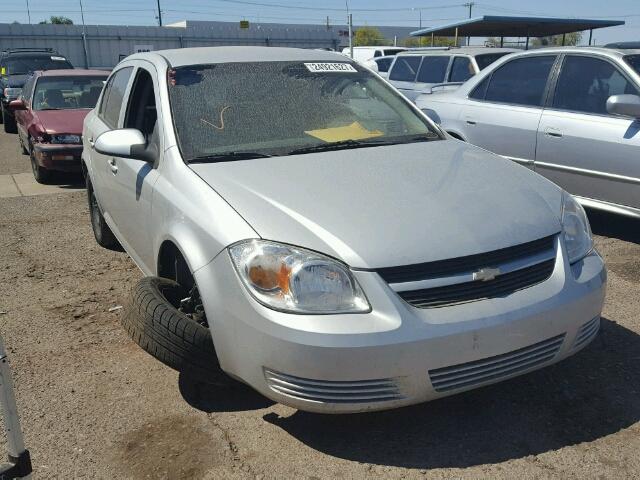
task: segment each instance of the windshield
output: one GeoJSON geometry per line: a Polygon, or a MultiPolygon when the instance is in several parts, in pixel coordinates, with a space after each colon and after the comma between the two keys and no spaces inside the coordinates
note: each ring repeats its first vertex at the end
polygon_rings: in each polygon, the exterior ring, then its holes
{"type": "Polygon", "coordinates": [[[339,144],[348,148],[364,142],[368,144],[423,140],[440,138],[433,127],[409,106],[406,101],[366,69],[348,62],[316,63],[286,62],[256,62],[252,63],[230,63],[181,67],[169,72],[169,94],[176,132],[183,156],[186,161],[228,152],[254,152],[260,155],[285,155],[309,148],[320,148],[324,145],[339,144]]]}
{"type": "Polygon", "coordinates": [[[482,70],[503,56],[511,52],[500,52],[498,53],[484,54],[478,55],[475,57],[479,70],[482,70]]]}
{"type": "Polygon", "coordinates": [[[628,65],[630,65],[640,76],[640,54],[636,55],[629,55],[624,57],[624,59],[628,65]]]}
{"type": "Polygon", "coordinates": [[[63,57],[59,57],[54,55],[55,56],[41,56],[19,57],[18,58],[12,57],[8,58],[6,62],[6,75],[18,75],[27,74],[34,71],[42,70],[65,69],[70,69],[74,67],[63,57]]]}
{"type": "Polygon", "coordinates": [[[58,77],[42,77],[38,79],[33,98],[33,110],[39,110],[84,109],[91,109],[95,106],[104,84],[107,77],[98,76],[58,77]]]}

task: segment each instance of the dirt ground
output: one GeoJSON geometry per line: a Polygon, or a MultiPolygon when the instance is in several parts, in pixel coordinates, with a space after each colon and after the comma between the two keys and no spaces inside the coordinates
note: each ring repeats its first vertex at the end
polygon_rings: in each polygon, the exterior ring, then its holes
{"type": "MultiPolygon", "coordinates": [[[[106,251],[96,245],[91,232],[84,193],[61,189],[57,194],[0,198],[0,331],[8,346],[22,423],[37,479],[295,479],[371,478],[640,478],[640,223],[604,215],[591,214],[598,247],[609,267],[609,285],[601,335],[586,350],[558,365],[507,382],[430,403],[389,412],[344,416],[313,415],[275,404],[249,390],[206,389],[189,383],[142,351],[125,334],[119,323],[120,310],[109,311],[123,304],[131,287],[141,274],[125,254],[106,251]]],[[[0,175],[30,171],[27,159],[19,154],[16,137],[4,134],[0,136],[0,175]]],[[[63,178],[61,184],[74,183],[74,179],[63,178]]]]}

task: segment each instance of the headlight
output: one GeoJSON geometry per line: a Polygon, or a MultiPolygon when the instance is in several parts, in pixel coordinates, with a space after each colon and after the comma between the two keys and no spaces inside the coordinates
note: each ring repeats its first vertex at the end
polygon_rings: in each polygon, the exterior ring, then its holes
{"type": "Polygon", "coordinates": [[[254,298],[266,306],[274,309],[293,313],[316,314],[359,313],[370,311],[370,306],[363,292],[347,266],[329,257],[297,247],[260,240],[250,240],[233,245],[229,248],[230,256],[243,283],[254,298]]]}
{"type": "Polygon", "coordinates": [[[22,90],[23,89],[19,88],[8,87],[4,89],[4,96],[9,100],[17,99],[20,95],[22,90]]]}
{"type": "Polygon", "coordinates": [[[82,143],[81,136],[77,135],[61,134],[63,135],[51,135],[51,143],[56,144],[78,144],[82,143]]]}
{"type": "Polygon", "coordinates": [[[585,212],[582,206],[569,194],[565,192],[564,195],[562,216],[563,236],[570,264],[572,264],[583,258],[591,252],[593,248],[593,243],[591,229],[585,212]]]}

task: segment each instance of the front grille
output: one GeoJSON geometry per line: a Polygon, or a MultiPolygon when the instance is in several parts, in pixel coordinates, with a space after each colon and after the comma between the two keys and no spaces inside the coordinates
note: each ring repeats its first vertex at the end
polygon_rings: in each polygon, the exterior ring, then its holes
{"type": "Polygon", "coordinates": [[[555,258],[528,267],[503,274],[490,281],[473,281],[438,287],[418,290],[398,292],[399,296],[412,305],[419,308],[439,307],[490,298],[505,296],[519,290],[530,287],[547,279],[551,276],[555,263],[555,258]]]}
{"type": "Polygon", "coordinates": [[[330,381],[301,378],[265,369],[264,372],[267,383],[272,390],[278,393],[302,400],[323,403],[364,403],[379,402],[403,399],[404,397],[394,379],[359,380],[351,381],[330,381]]]}
{"type": "Polygon", "coordinates": [[[458,365],[430,370],[429,375],[432,385],[437,392],[444,392],[482,384],[509,376],[514,375],[544,364],[554,358],[562,345],[565,335],[563,334],[544,341],[504,354],[458,365]]]}
{"type": "Polygon", "coordinates": [[[597,335],[600,327],[600,317],[596,317],[591,320],[583,325],[579,330],[574,341],[573,349],[578,349],[584,346],[597,335]]]}
{"type": "Polygon", "coordinates": [[[533,256],[553,249],[555,234],[534,241],[485,253],[431,262],[395,267],[380,268],[375,271],[388,283],[397,283],[417,281],[475,271],[479,269],[533,256]]]}

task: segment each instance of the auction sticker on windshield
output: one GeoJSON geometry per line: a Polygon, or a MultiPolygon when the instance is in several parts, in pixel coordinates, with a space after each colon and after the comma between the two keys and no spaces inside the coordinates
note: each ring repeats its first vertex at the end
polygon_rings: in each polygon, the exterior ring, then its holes
{"type": "Polygon", "coordinates": [[[338,72],[357,73],[357,70],[351,65],[347,63],[304,63],[307,69],[312,72],[338,72]]]}

